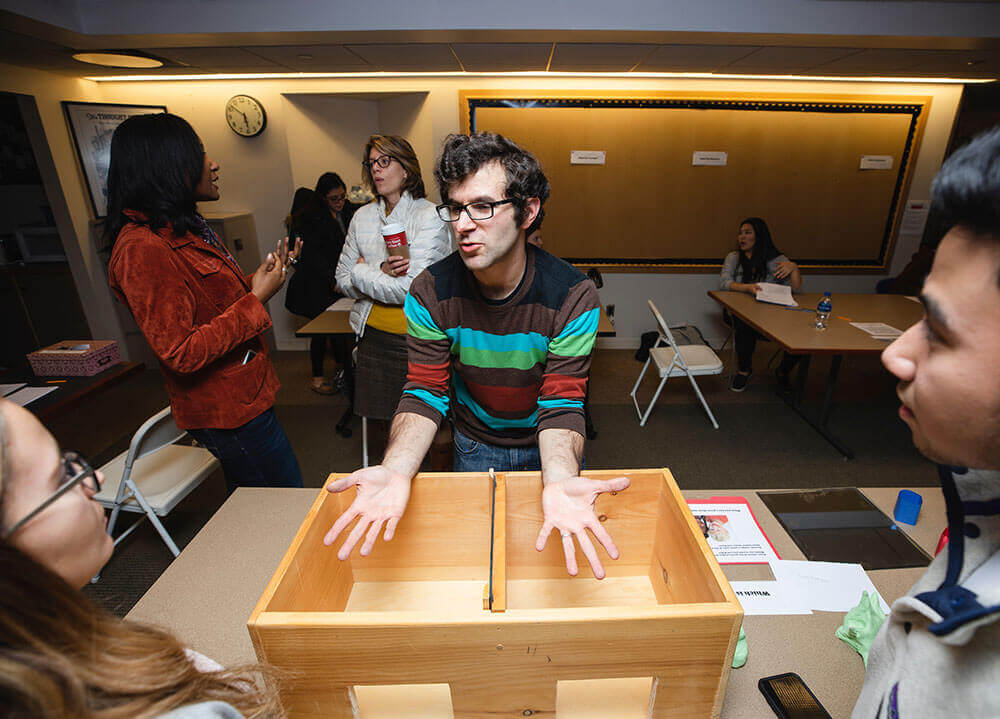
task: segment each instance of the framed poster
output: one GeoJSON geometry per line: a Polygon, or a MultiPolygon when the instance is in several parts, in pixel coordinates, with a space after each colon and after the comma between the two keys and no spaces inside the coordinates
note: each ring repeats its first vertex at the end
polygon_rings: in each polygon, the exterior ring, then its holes
{"type": "Polygon", "coordinates": [[[79,161],[82,168],[95,217],[105,217],[107,213],[107,179],[110,156],[110,146],[113,133],[120,123],[132,116],[166,111],[166,106],[127,105],[73,102],[63,101],[63,105],[79,161]]]}

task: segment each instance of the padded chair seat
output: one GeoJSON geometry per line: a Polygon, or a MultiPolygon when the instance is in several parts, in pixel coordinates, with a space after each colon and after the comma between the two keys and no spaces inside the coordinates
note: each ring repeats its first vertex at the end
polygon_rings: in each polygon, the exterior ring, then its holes
{"type": "MultiPolygon", "coordinates": [[[[720,374],[723,369],[723,362],[710,347],[703,345],[679,345],[678,349],[692,375],[709,375],[720,374]]],[[[666,376],[669,368],[670,376],[684,376],[686,373],[679,363],[670,368],[676,354],[670,345],[662,347],[655,347],[650,350],[650,355],[657,367],[660,377],[666,376]]]]}
{"type": "MultiPolygon", "coordinates": [[[[164,516],[193,489],[219,466],[218,460],[205,448],[173,444],[142,457],[133,464],[131,477],[157,515],[164,516]],[[178,482],[177,477],[184,477],[186,481],[178,482]]],[[[123,473],[128,452],[125,451],[99,469],[105,475],[105,483],[95,498],[101,505],[109,509],[113,508],[123,473]]],[[[123,511],[142,512],[142,508],[133,496],[120,506],[123,511]]]]}

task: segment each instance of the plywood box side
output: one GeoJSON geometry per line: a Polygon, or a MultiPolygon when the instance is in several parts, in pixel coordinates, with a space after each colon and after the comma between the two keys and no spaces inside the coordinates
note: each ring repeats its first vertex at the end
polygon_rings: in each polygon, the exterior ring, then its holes
{"type": "Polygon", "coordinates": [[[308,584],[299,565],[302,547],[312,547],[311,534],[318,525],[317,518],[323,514],[323,508],[328,501],[329,493],[320,489],[314,502],[295,535],[251,615],[250,622],[254,622],[262,611],[272,611],[276,609],[292,609],[295,604],[294,597],[302,594],[307,590],[302,586],[304,581],[308,584]]]}
{"type": "MultiPolygon", "coordinates": [[[[623,492],[600,494],[595,503],[595,512],[604,529],[608,531],[620,552],[619,560],[612,560],[594,536],[590,535],[608,577],[645,575],[652,556],[652,540],[655,523],[656,496],[658,492],[659,470],[621,470],[617,471],[584,471],[583,476],[593,479],[604,480],[627,475],[633,484],[623,492]]],[[[542,482],[540,473],[534,472],[505,473],[507,520],[506,524],[507,580],[550,578],[555,579],[567,577],[561,539],[558,531],[552,531],[542,552],[535,550],[535,543],[544,521],[541,505],[542,482]]],[[[575,541],[579,571],[578,578],[593,579],[593,572],[575,541]]]]}
{"type": "Polygon", "coordinates": [[[702,537],[670,472],[664,468],[661,477],[661,489],[654,545],[653,563],[650,569],[650,577],[658,596],[669,596],[671,601],[682,603],[713,601],[726,602],[727,598],[712,567],[718,564],[702,537]]]}
{"type": "Polygon", "coordinates": [[[566,623],[504,622],[499,624],[348,626],[335,627],[263,626],[257,627],[270,662],[308,675],[336,667],[336,682],[346,684],[396,684],[452,681],[477,677],[498,682],[508,674],[528,673],[558,679],[654,676],[697,664],[717,677],[728,653],[734,617],[690,616],[670,620],[630,619],[566,623]]]}
{"type": "MultiPolygon", "coordinates": [[[[412,482],[409,503],[391,541],[378,540],[369,556],[361,557],[356,548],[352,555],[351,566],[355,581],[378,581],[438,579],[478,579],[483,582],[488,581],[491,520],[490,515],[492,490],[488,474],[425,473],[416,475],[412,482]]],[[[346,507],[353,498],[353,490],[347,490],[343,499],[346,507]]],[[[350,533],[350,525],[342,535],[350,533]]],[[[344,540],[338,539],[338,548],[344,540]]]]}
{"type": "Polygon", "coordinates": [[[487,626],[494,629],[516,625],[549,624],[567,627],[579,626],[584,628],[591,624],[612,621],[625,621],[684,622],[693,620],[722,621],[728,626],[734,619],[742,618],[742,611],[738,604],[711,602],[700,603],[638,606],[550,608],[532,609],[508,609],[503,613],[491,613],[483,610],[461,614],[445,611],[436,613],[424,610],[399,610],[379,612],[264,611],[260,613],[255,623],[256,627],[319,629],[330,627],[339,630],[360,628],[409,627],[467,627],[487,626]]]}
{"type": "Polygon", "coordinates": [[[285,555],[290,558],[285,569],[277,584],[273,596],[266,608],[270,611],[308,611],[312,610],[341,611],[345,608],[354,579],[350,560],[340,560],[337,556],[337,545],[327,546],[322,541],[339,515],[344,501],[344,496],[330,493],[323,489],[285,555]]]}

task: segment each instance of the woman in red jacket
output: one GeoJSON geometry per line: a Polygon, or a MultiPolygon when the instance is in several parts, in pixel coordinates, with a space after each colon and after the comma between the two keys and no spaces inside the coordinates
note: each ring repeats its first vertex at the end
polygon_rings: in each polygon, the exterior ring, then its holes
{"type": "Polygon", "coordinates": [[[196,202],[218,200],[218,165],[208,157],[195,131],[179,116],[163,113],[131,117],[118,126],[112,140],[108,182],[109,206],[105,237],[113,244],[109,270],[111,288],[128,307],[159,360],[176,424],[189,432],[221,461],[230,492],[238,486],[302,486],[301,471],[284,431],[274,415],[273,404],[279,383],[261,334],[272,325],[265,304],[284,283],[290,253],[284,241],[249,278],[244,275],[228,250],[197,211],[196,202]]]}

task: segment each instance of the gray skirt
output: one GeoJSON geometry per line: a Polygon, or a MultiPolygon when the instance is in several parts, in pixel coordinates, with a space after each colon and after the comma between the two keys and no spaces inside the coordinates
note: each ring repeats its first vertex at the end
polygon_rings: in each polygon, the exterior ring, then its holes
{"type": "Polygon", "coordinates": [[[367,326],[358,346],[357,366],[355,374],[355,394],[354,411],[356,415],[379,420],[388,420],[392,418],[400,399],[407,375],[407,359],[406,336],[385,332],[367,326]]]}

